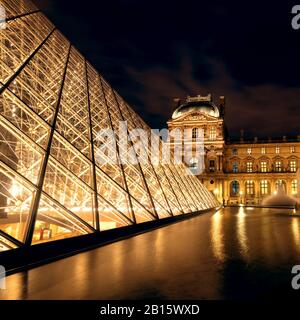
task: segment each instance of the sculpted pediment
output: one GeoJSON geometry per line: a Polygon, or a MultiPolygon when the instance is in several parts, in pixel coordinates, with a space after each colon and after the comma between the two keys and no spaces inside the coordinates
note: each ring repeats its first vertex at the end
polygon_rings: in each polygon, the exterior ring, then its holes
{"type": "Polygon", "coordinates": [[[171,121],[174,122],[191,121],[207,121],[218,120],[218,118],[214,117],[204,113],[200,112],[191,111],[190,113],[184,114],[181,116],[171,121]]]}

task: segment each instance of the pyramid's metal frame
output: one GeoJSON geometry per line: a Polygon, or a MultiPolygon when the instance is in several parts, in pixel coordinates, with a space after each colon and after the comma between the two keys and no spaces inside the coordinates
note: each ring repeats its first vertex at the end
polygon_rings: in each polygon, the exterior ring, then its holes
{"type": "MultiPolygon", "coordinates": [[[[7,21],[6,29],[0,31],[0,226],[0,251],[23,246],[80,235],[210,208],[218,205],[215,199],[194,176],[187,175],[183,165],[140,163],[133,165],[131,161],[123,164],[120,160],[120,138],[116,129],[119,121],[127,121],[129,131],[137,127],[150,131],[150,129],[143,121],[103,78],[30,1],[5,0],[1,2],[6,11],[7,21]],[[115,131],[117,158],[117,165],[99,162],[95,155],[99,142],[96,137],[98,131],[103,128],[109,128],[115,131]]],[[[134,158],[138,156],[134,151],[130,156],[134,158]]],[[[163,142],[158,140],[160,150],[163,142]]]]}

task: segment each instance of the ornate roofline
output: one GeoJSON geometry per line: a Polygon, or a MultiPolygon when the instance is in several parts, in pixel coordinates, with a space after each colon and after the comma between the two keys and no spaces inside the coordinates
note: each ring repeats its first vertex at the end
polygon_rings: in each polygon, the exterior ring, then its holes
{"type": "Polygon", "coordinates": [[[213,121],[217,121],[215,122],[223,121],[223,119],[209,115],[200,111],[194,110],[192,110],[174,119],[171,118],[171,119],[166,122],[169,123],[174,123],[184,121],[208,121],[206,120],[213,121]]]}

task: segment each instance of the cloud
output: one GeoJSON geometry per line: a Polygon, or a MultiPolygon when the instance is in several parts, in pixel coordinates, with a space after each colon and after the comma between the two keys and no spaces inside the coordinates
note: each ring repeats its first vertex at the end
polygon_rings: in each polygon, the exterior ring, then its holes
{"type": "Polygon", "coordinates": [[[240,129],[245,129],[246,133],[256,136],[278,136],[288,134],[300,134],[300,115],[299,111],[300,103],[300,88],[286,87],[272,84],[248,85],[244,85],[235,80],[222,62],[212,59],[207,59],[203,58],[206,65],[211,71],[211,78],[202,80],[194,76],[194,64],[190,56],[185,55],[182,60],[178,69],[174,70],[167,69],[163,67],[156,67],[146,70],[140,71],[132,67],[127,69],[128,76],[140,85],[142,89],[137,92],[138,99],[142,102],[148,116],[160,114],[162,118],[161,123],[170,118],[172,113],[172,97],[179,97],[184,98],[188,95],[191,95],[212,93],[216,104],[220,95],[225,95],[226,99],[226,123],[231,135],[237,136],[240,129]]]}
{"type": "Polygon", "coordinates": [[[156,6],[152,0],[150,7],[139,1],[111,1],[103,3],[98,1],[88,2],[82,7],[76,5],[70,0],[35,0],[36,5],[42,8],[56,25],[133,107],[154,128],[164,128],[173,111],[172,98],[179,97],[184,98],[188,95],[204,94],[211,93],[217,102],[220,95],[226,95],[226,123],[231,135],[238,135],[241,128],[250,134],[260,136],[278,136],[290,133],[296,134],[300,133],[298,126],[300,119],[299,105],[300,97],[297,63],[300,50],[297,46],[296,33],[285,26],[282,7],[278,5],[273,13],[277,17],[276,24],[266,25],[265,18],[270,6],[266,4],[259,14],[255,2],[242,13],[243,4],[220,6],[194,1],[195,9],[191,11],[185,3],[178,5],[174,3],[174,12],[170,13],[170,1],[158,1],[156,6]],[[196,4],[206,13],[200,19],[196,4]],[[254,14],[256,18],[255,26],[252,22],[254,14]]]}

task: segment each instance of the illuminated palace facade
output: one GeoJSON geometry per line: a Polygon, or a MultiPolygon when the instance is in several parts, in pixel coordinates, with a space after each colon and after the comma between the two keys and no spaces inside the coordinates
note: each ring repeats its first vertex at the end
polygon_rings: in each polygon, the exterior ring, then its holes
{"type": "MultiPolygon", "coordinates": [[[[205,96],[200,96],[188,97],[182,104],[179,99],[174,99],[175,107],[172,117],[168,122],[169,130],[178,129],[182,131],[188,129],[196,143],[197,138],[200,132],[204,132],[204,171],[197,175],[201,182],[224,204],[260,204],[264,197],[276,192],[278,185],[282,185],[288,195],[295,195],[297,191],[297,183],[296,172],[298,168],[300,156],[300,136],[296,139],[288,139],[284,137],[277,139],[259,140],[255,138],[251,141],[244,140],[242,131],[239,141],[230,141],[226,136],[226,127],[224,123],[225,105],[225,99],[222,95],[217,106],[213,101],[211,95],[205,96]]],[[[195,168],[198,164],[192,159],[188,165],[195,168]]],[[[173,149],[176,143],[171,140],[173,149]]]]}
{"type": "MultiPolygon", "coordinates": [[[[139,162],[138,153],[142,151],[150,159],[150,150],[147,145],[131,146],[131,153],[125,162],[120,160],[120,154],[124,149],[118,129],[120,122],[127,121],[128,131],[125,136],[135,128],[141,128],[149,134],[151,130],[126,102],[48,19],[28,0],[2,0],[0,9],[6,13],[6,23],[2,22],[0,33],[0,251],[89,234],[149,221],[196,212],[218,206],[216,199],[201,183],[196,177],[188,174],[184,165],[163,164],[158,160],[155,165],[150,161],[139,162]],[[98,139],[98,133],[103,129],[112,131],[110,146],[115,155],[113,160],[106,153],[99,157],[97,152],[104,142],[98,139]]],[[[157,149],[162,150],[164,142],[157,138],[157,149]]]]}

